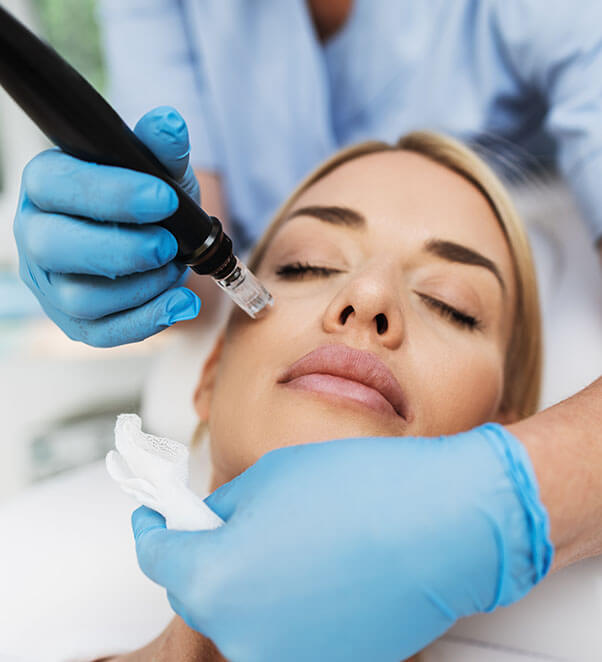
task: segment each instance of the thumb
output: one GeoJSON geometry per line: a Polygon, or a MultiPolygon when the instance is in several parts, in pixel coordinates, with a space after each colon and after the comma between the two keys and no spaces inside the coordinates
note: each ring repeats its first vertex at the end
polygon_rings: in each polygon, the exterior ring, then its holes
{"type": "Polygon", "coordinates": [[[190,145],[188,130],[184,120],[177,110],[168,106],[160,106],[148,112],[139,120],[134,129],[136,136],[148,147],[188,194],[200,204],[200,195],[199,186],[189,161],[190,145]]]}
{"type": "Polygon", "coordinates": [[[230,519],[238,508],[248,502],[250,498],[261,490],[261,478],[258,474],[261,466],[256,463],[227,483],[222,485],[204,499],[205,504],[226,522],[230,519]]]}
{"type": "Polygon", "coordinates": [[[252,499],[265,492],[267,485],[273,477],[279,473],[282,460],[289,456],[290,447],[269,452],[263,456],[259,460],[229,482],[222,485],[212,493],[204,499],[206,505],[225,521],[229,520],[238,508],[248,503],[252,499]]]}
{"type": "Polygon", "coordinates": [[[204,499],[205,504],[223,520],[227,522],[234,513],[240,499],[241,493],[240,489],[244,474],[241,474],[229,482],[222,485],[204,499]]]}
{"type": "Polygon", "coordinates": [[[135,539],[138,562],[142,572],[154,582],[164,587],[179,600],[186,599],[186,591],[193,579],[202,581],[202,574],[215,565],[209,561],[218,553],[220,535],[215,533],[220,530],[195,532],[168,530],[165,525],[165,519],[158,513],[142,505],[132,514],[132,526],[135,539]]]}

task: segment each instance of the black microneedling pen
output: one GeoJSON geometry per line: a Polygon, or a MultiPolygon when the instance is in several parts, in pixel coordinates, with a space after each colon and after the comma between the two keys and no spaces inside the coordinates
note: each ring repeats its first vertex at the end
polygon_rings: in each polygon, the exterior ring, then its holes
{"type": "Polygon", "coordinates": [[[254,318],[274,303],[271,295],[232,251],[232,242],[224,232],[219,220],[206,214],[198,204],[184,192],[154,155],[133,133],[114,110],[77,71],[4,9],[0,6],[0,83],[50,140],[67,153],[79,159],[100,164],[128,168],[156,176],[170,185],[179,197],[179,207],[173,215],[159,223],[175,236],[179,248],[176,259],[190,266],[195,272],[212,276],[220,287],[246,312],[254,318]]]}

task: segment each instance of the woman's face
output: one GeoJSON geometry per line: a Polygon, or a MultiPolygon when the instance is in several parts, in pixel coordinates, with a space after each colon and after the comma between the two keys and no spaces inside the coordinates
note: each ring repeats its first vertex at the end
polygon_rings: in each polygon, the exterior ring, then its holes
{"type": "Polygon", "coordinates": [[[302,193],[268,247],[257,274],[274,296],[275,306],[262,320],[254,321],[237,311],[207,364],[196,397],[197,412],[209,425],[214,472],[214,487],[236,476],[268,451],[283,446],[348,437],[393,436],[430,436],[454,433],[498,418],[504,382],[504,360],[512,323],[516,295],[510,253],[500,226],[484,196],[463,177],[417,154],[402,151],[371,154],[346,162],[302,193]]]}

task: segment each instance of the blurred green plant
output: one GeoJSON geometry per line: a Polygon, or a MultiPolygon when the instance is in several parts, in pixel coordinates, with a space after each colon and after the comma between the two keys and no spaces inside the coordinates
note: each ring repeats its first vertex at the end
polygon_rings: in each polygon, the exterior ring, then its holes
{"type": "Polygon", "coordinates": [[[95,87],[99,92],[103,93],[106,81],[99,30],[96,18],[96,0],[32,0],[33,7],[38,10],[39,15],[40,27],[51,45],[95,87]]]}

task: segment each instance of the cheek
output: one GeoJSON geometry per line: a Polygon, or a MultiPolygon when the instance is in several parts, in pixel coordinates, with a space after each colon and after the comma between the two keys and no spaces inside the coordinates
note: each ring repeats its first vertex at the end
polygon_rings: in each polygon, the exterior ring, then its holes
{"type": "Polygon", "coordinates": [[[294,426],[295,412],[287,411],[279,400],[276,383],[282,371],[315,334],[315,329],[299,321],[315,319],[315,311],[313,317],[299,314],[299,305],[286,305],[276,297],[277,305],[264,320],[250,321],[242,314],[236,313],[229,327],[218,369],[210,406],[209,427],[213,465],[217,474],[228,480],[246,469],[267,451],[284,444],[282,434],[294,426]]]}
{"type": "Polygon", "coordinates": [[[416,400],[418,407],[417,415],[411,433],[426,436],[456,433],[495,419],[500,407],[503,391],[503,358],[495,347],[476,348],[464,352],[440,351],[430,356],[437,356],[437,360],[422,361],[422,369],[417,368],[415,373],[418,377],[416,400]]]}
{"type": "Polygon", "coordinates": [[[212,460],[215,472],[220,476],[222,481],[229,480],[253,463],[254,449],[257,444],[256,420],[258,413],[266,406],[259,401],[259,395],[265,389],[264,377],[259,358],[263,344],[257,334],[244,323],[235,325],[233,332],[227,337],[225,350],[221,358],[210,405],[209,421],[209,430],[212,460]]]}

